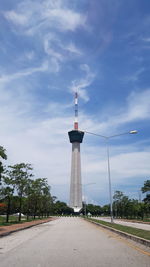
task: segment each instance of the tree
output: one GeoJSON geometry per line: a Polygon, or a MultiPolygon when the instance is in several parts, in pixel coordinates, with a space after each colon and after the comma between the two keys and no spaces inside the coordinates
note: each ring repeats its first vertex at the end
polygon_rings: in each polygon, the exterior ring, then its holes
{"type": "Polygon", "coordinates": [[[123,205],[122,200],[124,196],[123,192],[119,191],[115,191],[113,198],[114,202],[113,200],[113,209],[115,212],[116,217],[119,217],[117,216],[121,217],[123,216],[123,212],[122,205],[123,205]]]}
{"type": "Polygon", "coordinates": [[[141,189],[142,193],[145,193],[150,191],[150,180],[148,180],[144,182],[144,185],[141,189]]]}
{"type": "Polygon", "coordinates": [[[0,147],[0,157],[3,159],[7,160],[6,150],[1,146],[0,147]]]}
{"type": "Polygon", "coordinates": [[[13,166],[9,166],[9,169],[7,171],[7,175],[10,177],[12,185],[13,185],[17,192],[19,197],[19,221],[21,221],[22,205],[22,199],[26,194],[26,188],[28,184],[28,179],[34,175],[30,172],[33,170],[31,166],[31,164],[20,163],[13,166]]]}
{"type": "Polygon", "coordinates": [[[50,192],[50,186],[48,185],[47,178],[38,178],[36,179],[31,181],[31,186],[29,191],[29,195],[30,209],[31,212],[35,219],[36,214],[37,215],[41,216],[45,215],[43,214],[48,215],[50,211],[50,207],[52,202],[52,198],[50,192]]]}
{"type": "Polygon", "coordinates": [[[62,202],[58,200],[54,203],[53,204],[53,210],[52,210],[54,215],[67,215],[74,214],[74,210],[72,208],[68,207],[66,203],[64,202],[62,202]]]}
{"type": "MultiPolygon", "coordinates": [[[[102,214],[102,208],[100,206],[91,204],[87,204],[89,205],[86,205],[86,209],[87,215],[89,213],[94,216],[97,216],[102,214]]],[[[84,213],[84,210],[83,211],[84,213]]]]}
{"type": "Polygon", "coordinates": [[[3,198],[6,202],[7,203],[6,218],[6,222],[9,222],[10,209],[11,201],[13,196],[14,190],[14,185],[13,187],[11,178],[5,175],[5,176],[2,177],[3,185],[0,190],[1,197],[3,197],[3,198]]]}
{"type": "MultiPolygon", "coordinates": [[[[3,159],[7,160],[6,150],[1,146],[0,147],[0,157],[3,159]]],[[[1,177],[4,170],[4,168],[1,161],[0,162],[0,180],[1,182],[1,177]]]]}
{"type": "MultiPolygon", "coordinates": [[[[147,193],[145,199],[144,197],[144,202],[145,204],[150,205],[150,192],[149,194],[150,190],[150,180],[146,180],[144,183],[144,185],[141,189],[142,193],[147,193]]],[[[149,210],[150,210],[150,206],[149,205],[149,210]]]]}

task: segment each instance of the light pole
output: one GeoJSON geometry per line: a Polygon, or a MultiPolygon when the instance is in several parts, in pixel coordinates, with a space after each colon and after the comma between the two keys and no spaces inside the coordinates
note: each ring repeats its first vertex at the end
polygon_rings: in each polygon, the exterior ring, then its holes
{"type": "MultiPolygon", "coordinates": [[[[86,197],[84,200],[84,208],[85,218],[86,216],[86,197]]],[[[81,185],[84,187],[89,186],[94,184],[96,183],[89,183],[81,185]]],[[[85,190],[82,191],[85,192],[85,190]]],[[[84,195],[84,197],[85,197],[85,196],[84,195]]]]}
{"type": "Polygon", "coordinates": [[[135,134],[138,132],[135,130],[131,130],[131,131],[118,134],[110,136],[106,136],[98,134],[92,133],[93,132],[84,131],[84,133],[93,134],[91,135],[99,136],[105,139],[106,143],[107,151],[107,157],[108,173],[109,189],[110,207],[111,223],[115,222],[113,220],[113,213],[112,198],[112,192],[111,181],[110,166],[110,162],[109,147],[109,139],[112,138],[117,137],[122,135],[131,134],[135,134]]]}

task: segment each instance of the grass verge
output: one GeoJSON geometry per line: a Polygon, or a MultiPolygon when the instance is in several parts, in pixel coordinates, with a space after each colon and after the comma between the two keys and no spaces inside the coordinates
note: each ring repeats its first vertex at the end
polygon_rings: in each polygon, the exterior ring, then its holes
{"type": "Polygon", "coordinates": [[[34,221],[39,220],[48,219],[47,217],[39,218],[34,218],[36,219],[30,218],[28,220],[24,218],[20,221],[18,221],[18,217],[14,216],[10,216],[9,218],[9,222],[7,224],[6,219],[7,218],[0,216],[0,227],[3,226],[8,226],[14,224],[22,224],[22,223],[34,221]]]}
{"type": "Polygon", "coordinates": [[[127,226],[120,225],[115,223],[114,224],[100,220],[88,218],[89,221],[93,221],[95,222],[103,225],[126,233],[131,234],[135,236],[143,238],[147,240],[150,240],[150,231],[145,230],[131,227],[127,226]]]}

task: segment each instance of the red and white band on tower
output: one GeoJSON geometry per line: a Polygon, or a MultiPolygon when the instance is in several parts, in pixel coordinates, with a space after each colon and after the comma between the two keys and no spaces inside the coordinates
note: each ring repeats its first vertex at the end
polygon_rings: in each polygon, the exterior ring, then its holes
{"type": "Polygon", "coordinates": [[[78,130],[78,94],[79,93],[75,92],[75,117],[74,126],[74,130],[78,130]]]}

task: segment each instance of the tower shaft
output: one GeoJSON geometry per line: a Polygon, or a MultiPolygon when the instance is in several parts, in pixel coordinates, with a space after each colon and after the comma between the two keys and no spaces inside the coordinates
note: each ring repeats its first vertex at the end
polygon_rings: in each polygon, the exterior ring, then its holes
{"type": "Polygon", "coordinates": [[[73,143],[72,144],[72,156],[71,171],[71,175],[70,192],[70,207],[72,207],[73,208],[75,212],[79,212],[81,210],[82,206],[82,193],[81,176],[81,168],[80,151],[80,143],[76,142],[75,142],[73,143]]]}

